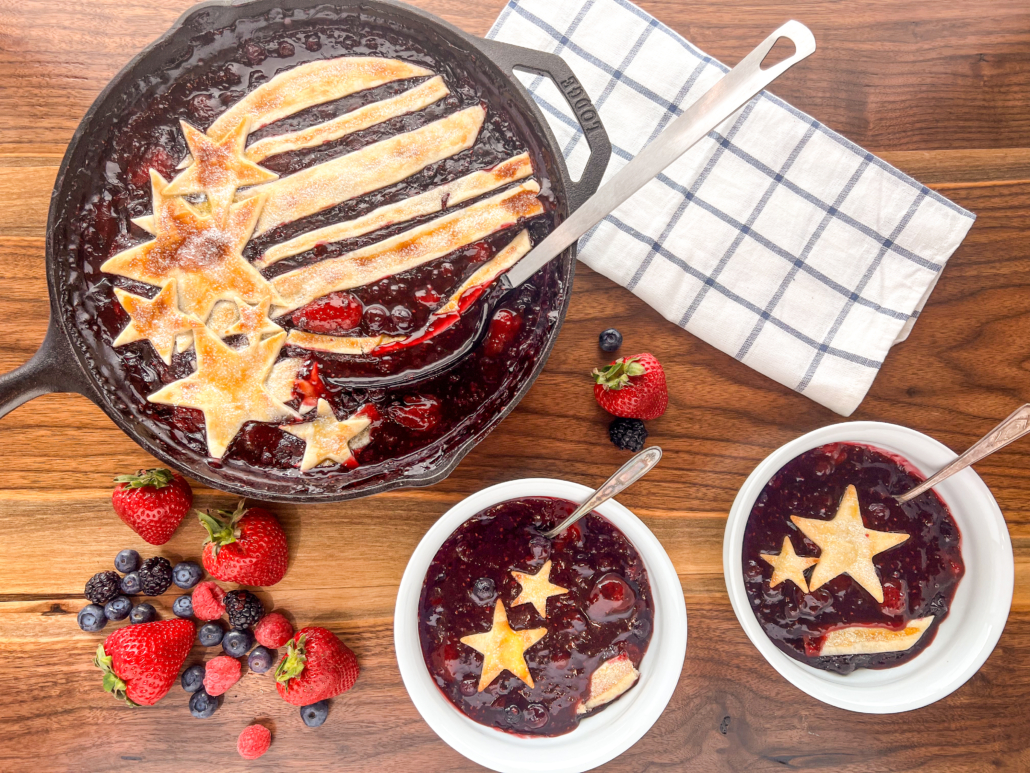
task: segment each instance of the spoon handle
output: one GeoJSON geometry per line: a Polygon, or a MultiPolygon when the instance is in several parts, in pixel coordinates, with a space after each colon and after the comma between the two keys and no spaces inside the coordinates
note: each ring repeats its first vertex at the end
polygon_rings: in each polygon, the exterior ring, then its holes
{"type": "Polygon", "coordinates": [[[557,526],[543,535],[548,539],[553,539],[581,518],[609,499],[620,493],[640,478],[656,465],[663,455],[659,446],[652,446],[637,454],[624,464],[577,509],[557,526]]]}
{"type": "Polygon", "coordinates": [[[945,479],[1016,440],[1030,433],[1030,402],[1017,409],[980,440],[950,463],[915,488],[895,497],[898,502],[905,503],[925,492],[945,479]]]}

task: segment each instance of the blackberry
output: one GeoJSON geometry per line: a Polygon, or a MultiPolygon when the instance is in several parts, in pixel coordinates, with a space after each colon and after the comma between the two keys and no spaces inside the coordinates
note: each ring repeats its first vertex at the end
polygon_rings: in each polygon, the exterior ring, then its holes
{"type": "Polygon", "coordinates": [[[264,614],[264,609],[260,600],[252,593],[246,590],[235,590],[227,593],[223,599],[231,628],[248,630],[254,627],[264,614]]]}
{"type": "Polygon", "coordinates": [[[161,595],[171,586],[173,579],[172,566],[168,559],[160,556],[150,558],[143,561],[138,572],[140,580],[141,591],[144,595],[153,596],[161,595]]]}
{"type": "Polygon", "coordinates": [[[114,571],[98,572],[85,585],[85,597],[94,604],[102,606],[119,594],[120,576],[114,571]]]}
{"type": "Polygon", "coordinates": [[[643,421],[639,419],[616,418],[609,426],[609,435],[612,443],[622,450],[637,452],[643,450],[648,434],[643,421]]]}
{"type": "Polygon", "coordinates": [[[610,328],[603,331],[599,336],[599,345],[602,350],[606,352],[614,352],[620,347],[623,341],[623,337],[619,331],[613,328],[610,328]]]}

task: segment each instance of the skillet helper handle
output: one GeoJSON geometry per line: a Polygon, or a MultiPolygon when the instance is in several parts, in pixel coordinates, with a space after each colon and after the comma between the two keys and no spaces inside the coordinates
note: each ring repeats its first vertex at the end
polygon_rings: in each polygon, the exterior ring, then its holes
{"type": "MultiPolygon", "coordinates": [[[[478,39],[477,43],[487,51],[493,61],[505,70],[514,74],[515,68],[550,78],[556,85],[571,109],[584,134],[590,150],[590,154],[579,180],[571,183],[569,187],[569,212],[573,211],[586,201],[599,187],[611,156],[611,143],[597,111],[587,93],[567,63],[557,54],[522,47],[487,39],[478,39]]],[[[568,175],[564,159],[559,154],[559,160],[568,175]]]]}
{"type": "Polygon", "coordinates": [[[59,326],[52,313],[45,338],[38,351],[23,365],[10,372],[0,375],[0,418],[31,399],[52,392],[77,392],[90,395],[78,375],[79,368],[59,326]]]}

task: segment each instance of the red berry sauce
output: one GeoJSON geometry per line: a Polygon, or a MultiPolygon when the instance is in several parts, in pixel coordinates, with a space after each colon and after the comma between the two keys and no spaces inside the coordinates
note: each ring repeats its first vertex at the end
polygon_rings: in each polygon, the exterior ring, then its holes
{"type": "Polygon", "coordinates": [[[742,556],[744,580],[751,607],[767,636],[786,654],[813,667],[848,674],[858,668],[882,669],[897,666],[914,658],[932,642],[940,623],[947,615],[964,570],[960,532],[945,502],[932,490],[903,505],[892,498],[923,481],[924,477],[905,459],[871,446],[836,442],[805,452],[785,465],[765,486],[753,506],[744,534],[742,556]],[[790,516],[832,520],[848,485],[855,485],[865,527],[876,531],[908,533],[910,539],[872,558],[883,588],[884,602],[880,604],[845,573],[806,595],[790,580],[770,588],[772,568],[759,554],[780,554],[784,536],[789,536],[798,556],[818,556],[821,550],[792,523],[790,516]],[[932,615],[936,618],[914,647],[902,652],[821,657],[817,655],[823,636],[832,630],[857,624],[903,629],[908,621],[932,615]]]}
{"type": "Polygon", "coordinates": [[[648,577],[638,552],[619,530],[597,513],[592,513],[551,541],[541,535],[570,514],[579,505],[567,500],[531,496],[496,504],[467,520],[441,546],[428,571],[419,603],[419,633],[425,662],[438,687],[458,709],[478,723],[521,735],[554,736],[573,731],[581,718],[603,710],[604,705],[580,716],[575,709],[589,697],[590,676],[601,663],[625,653],[638,669],[650,641],[655,614],[648,577]],[[502,601],[513,630],[546,627],[549,632],[523,654],[535,685],[533,689],[506,670],[481,692],[477,691],[484,656],[460,642],[461,637],[490,630],[497,599],[502,601]],[[550,582],[570,592],[548,598],[544,619],[532,604],[511,605],[521,590],[511,570],[534,574],[550,559],[550,582]]]}

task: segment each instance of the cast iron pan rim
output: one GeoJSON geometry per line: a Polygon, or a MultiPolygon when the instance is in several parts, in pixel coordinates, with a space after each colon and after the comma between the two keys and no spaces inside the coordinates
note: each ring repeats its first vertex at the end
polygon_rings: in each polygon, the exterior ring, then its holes
{"type": "MultiPolygon", "coordinates": [[[[204,470],[204,459],[198,455],[195,465],[186,464],[142,436],[129,418],[111,404],[85,359],[83,348],[75,345],[80,333],[66,316],[57,271],[55,232],[63,201],[59,193],[63,190],[72,160],[101,107],[114,92],[123,87],[122,81],[133,73],[141,61],[182,34],[193,17],[214,8],[235,10],[236,20],[259,15],[291,3],[280,0],[251,0],[242,3],[231,0],[207,0],[188,9],[159,37],[130,60],[101,91],[83,117],[69,143],[58,172],[49,209],[46,242],[47,277],[51,311],[50,339],[56,319],[63,340],[59,341],[73,357],[81,372],[61,376],[65,385],[91,399],[126,434],[149,453],[170,466],[216,490],[265,501],[292,503],[333,502],[368,496],[394,489],[434,485],[450,475],[463,458],[513,411],[541,374],[560,332],[570,302],[575,266],[576,246],[569,247],[563,255],[570,258],[568,271],[561,274],[564,295],[557,318],[532,370],[508,402],[477,431],[431,468],[414,476],[404,474],[363,487],[360,482],[350,489],[323,492],[284,494],[222,479],[216,472],[204,470]]],[[[438,30],[443,38],[456,37],[466,46],[465,55],[476,54],[494,70],[495,80],[506,82],[517,107],[543,140],[541,146],[550,150],[561,187],[555,197],[565,209],[564,215],[577,207],[599,186],[603,166],[592,175],[584,174],[578,185],[572,182],[556,140],[545,118],[522,84],[496,60],[497,47],[520,51],[517,46],[479,39],[432,14],[393,0],[359,0],[332,5],[395,17],[409,17],[438,30]]],[[[607,162],[610,145],[599,119],[590,140],[593,158],[596,142],[607,162]]]]}

